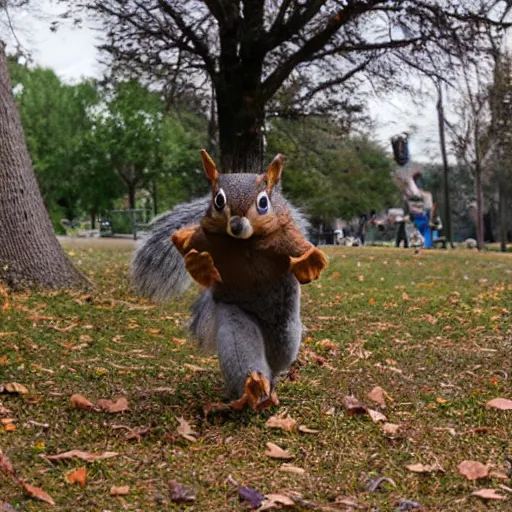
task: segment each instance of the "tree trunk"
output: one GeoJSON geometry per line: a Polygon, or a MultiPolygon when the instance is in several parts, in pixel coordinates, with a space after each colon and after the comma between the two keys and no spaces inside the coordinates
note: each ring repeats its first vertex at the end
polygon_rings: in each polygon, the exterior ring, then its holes
{"type": "Polygon", "coordinates": [[[221,168],[223,172],[261,172],[263,165],[263,142],[262,129],[264,121],[264,108],[252,95],[244,95],[242,98],[240,94],[217,93],[219,142],[221,154],[221,168]]]}
{"type": "Polygon", "coordinates": [[[444,109],[441,83],[437,83],[438,95],[438,100],[437,107],[438,113],[439,135],[443,166],[443,186],[445,209],[443,222],[446,241],[448,243],[453,247],[452,236],[451,215],[449,183],[449,171],[446,146],[444,109]]]}
{"type": "Polygon", "coordinates": [[[263,140],[262,131],[265,115],[264,101],[261,96],[261,83],[265,50],[261,37],[263,25],[263,2],[244,5],[245,22],[242,28],[237,9],[233,11],[234,16],[221,33],[220,73],[214,83],[217,106],[219,145],[221,154],[221,168],[223,172],[261,172],[263,165],[263,140]]]}
{"type": "Polygon", "coordinates": [[[135,209],[136,201],[136,185],[132,183],[127,183],[128,192],[129,208],[131,209],[135,209]]]}
{"type": "Polygon", "coordinates": [[[484,247],[484,234],[483,211],[483,196],[481,176],[481,167],[479,159],[477,157],[475,172],[475,186],[477,218],[476,224],[477,242],[477,248],[481,251],[484,247]]]}
{"type": "Polygon", "coordinates": [[[507,251],[507,206],[507,194],[506,187],[502,182],[499,188],[499,213],[500,235],[500,249],[503,253],[507,251]]]}
{"type": "Polygon", "coordinates": [[[19,115],[12,92],[12,86],[8,73],[7,61],[4,44],[0,40],[0,237],[0,280],[6,282],[10,288],[37,287],[49,288],[62,287],[71,287],[87,283],[87,279],[74,268],[57,240],[34,174],[26,145],[19,115]]]}

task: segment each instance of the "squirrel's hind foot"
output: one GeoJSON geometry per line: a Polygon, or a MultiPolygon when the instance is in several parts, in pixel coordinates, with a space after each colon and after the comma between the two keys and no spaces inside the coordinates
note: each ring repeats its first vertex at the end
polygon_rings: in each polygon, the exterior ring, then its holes
{"type": "Polygon", "coordinates": [[[251,407],[255,411],[259,412],[274,405],[279,405],[279,401],[275,392],[276,391],[271,391],[270,381],[264,376],[258,372],[254,371],[251,371],[245,382],[244,389],[244,393],[241,398],[230,403],[230,407],[235,410],[241,410],[247,407],[251,407]]]}

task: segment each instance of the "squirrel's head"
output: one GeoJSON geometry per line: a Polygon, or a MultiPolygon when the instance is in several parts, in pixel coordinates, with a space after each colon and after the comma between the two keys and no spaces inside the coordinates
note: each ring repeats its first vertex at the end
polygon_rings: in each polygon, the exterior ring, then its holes
{"type": "Polygon", "coordinates": [[[202,149],[201,154],[206,176],[210,182],[212,190],[212,202],[202,222],[204,230],[216,234],[226,233],[233,238],[242,239],[248,239],[254,235],[267,235],[279,228],[278,214],[284,209],[284,201],[280,193],[279,184],[283,166],[283,158],[280,154],[275,157],[266,170],[265,174],[246,174],[238,173],[221,175],[218,171],[215,164],[206,151],[202,149]]]}

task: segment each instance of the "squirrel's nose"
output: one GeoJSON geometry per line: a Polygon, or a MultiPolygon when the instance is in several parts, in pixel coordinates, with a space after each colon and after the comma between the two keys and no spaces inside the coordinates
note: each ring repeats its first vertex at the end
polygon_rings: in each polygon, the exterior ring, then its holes
{"type": "Polygon", "coordinates": [[[230,218],[230,227],[231,231],[234,236],[238,236],[242,233],[244,226],[244,224],[241,218],[237,216],[230,218]]]}

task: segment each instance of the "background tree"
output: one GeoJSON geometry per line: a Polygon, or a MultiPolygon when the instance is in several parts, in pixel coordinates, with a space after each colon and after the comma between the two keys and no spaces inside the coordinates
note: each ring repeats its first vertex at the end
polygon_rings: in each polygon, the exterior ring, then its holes
{"type": "Polygon", "coordinates": [[[417,63],[435,48],[443,58],[449,56],[454,47],[454,41],[467,52],[477,50],[483,38],[482,27],[500,31],[505,15],[512,7],[505,1],[466,0],[463,10],[459,1],[415,0],[400,0],[392,3],[387,0],[315,0],[306,2],[263,0],[148,0],[83,0],[82,5],[98,14],[104,24],[107,41],[102,47],[111,55],[114,69],[124,75],[134,73],[173,97],[185,90],[200,88],[215,101],[222,166],[225,170],[244,170],[261,167],[264,151],[262,130],[268,105],[282,87],[294,82],[298,86],[297,107],[312,114],[317,106],[353,95],[356,75],[359,92],[369,93],[358,85],[366,77],[373,87],[390,87],[396,83],[405,62],[417,63]]]}
{"type": "Polygon", "coordinates": [[[507,249],[510,204],[508,200],[511,190],[510,183],[512,176],[512,60],[508,52],[498,50],[493,54],[495,66],[494,71],[494,81],[490,89],[491,122],[490,137],[492,141],[486,160],[493,167],[494,194],[498,196],[498,203],[500,234],[500,248],[504,253],[507,249]]]}
{"type": "Polygon", "coordinates": [[[365,135],[347,137],[334,119],[323,118],[308,118],[306,123],[296,120],[273,119],[269,126],[267,155],[269,159],[279,151],[285,155],[286,160],[283,184],[287,196],[298,204],[303,205],[308,214],[312,216],[315,223],[327,223],[336,218],[349,219],[363,212],[386,209],[396,204],[400,199],[391,178],[393,167],[392,162],[383,149],[365,135]]]}
{"type": "MultiPolygon", "coordinates": [[[[34,170],[47,208],[55,225],[63,216],[71,220],[79,215],[80,201],[82,194],[90,188],[97,188],[94,182],[80,179],[82,169],[87,155],[82,155],[83,141],[91,131],[93,123],[88,114],[89,110],[100,101],[96,86],[93,82],[85,81],[75,85],[67,85],[62,83],[53,70],[37,67],[33,68],[26,65],[19,65],[14,57],[10,62],[11,77],[26,139],[34,170]]],[[[101,189],[95,192],[102,197],[101,189]]]]}
{"type": "Polygon", "coordinates": [[[64,287],[82,285],[87,281],[73,266],[67,258],[56,237],[37,184],[26,145],[19,115],[13,95],[4,43],[0,42],[0,188],[2,192],[0,196],[0,279],[13,288],[26,285],[48,287],[64,287]]]}
{"type": "Polygon", "coordinates": [[[113,170],[125,186],[128,196],[129,208],[136,208],[136,191],[141,189],[160,190],[164,206],[174,202],[172,198],[169,202],[168,194],[175,195],[175,201],[188,199],[198,191],[206,191],[204,180],[197,179],[201,174],[198,155],[200,149],[206,142],[205,120],[193,112],[186,112],[182,106],[177,106],[170,112],[166,111],[165,104],[157,93],[150,91],[134,80],[115,83],[103,92],[103,98],[95,112],[90,114],[94,127],[90,135],[88,160],[99,166],[103,176],[107,168],[113,170]]]}

